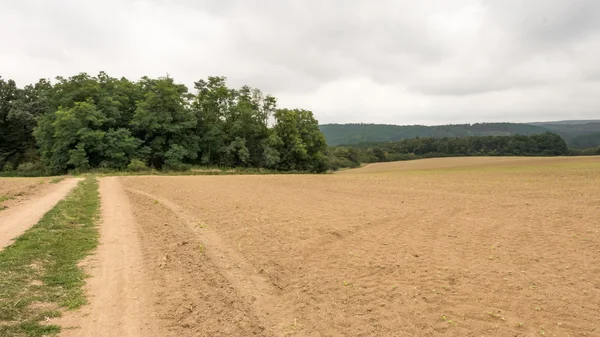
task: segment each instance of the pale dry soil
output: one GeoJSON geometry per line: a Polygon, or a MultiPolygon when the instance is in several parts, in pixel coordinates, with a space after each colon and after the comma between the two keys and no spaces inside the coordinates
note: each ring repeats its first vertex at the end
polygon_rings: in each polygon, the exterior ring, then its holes
{"type": "Polygon", "coordinates": [[[49,184],[51,178],[44,177],[42,178],[8,178],[0,177],[0,212],[9,208],[27,201],[28,198],[37,195],[43,195],[49,189],[51,189],[53,184],[49,184]]]}
{"type": "Polygon", "coordinates": [[[12,240],[24,233],[29,228],[38,223],[45,213],[49,211],[73,189],[81,179],[79,178],[68,178],[53,184],[49,184],[50,178],[0,178],[0,196],[6,196],[4,202],[0,204],[0,250],[12,243],[12,240]]]}
{"type": "Polygon", "coordinates": [[[600,336],[600,157],[580,158],[456,158],[380,164],[332,175],[203,176],[102,178],[101,187],[104,220],[101,229],[103,243],[92,262],[89,291],[91,304],[82,316],[69,322],[78,329],[65,333],[80,336],[286,336],[600,336]]]}

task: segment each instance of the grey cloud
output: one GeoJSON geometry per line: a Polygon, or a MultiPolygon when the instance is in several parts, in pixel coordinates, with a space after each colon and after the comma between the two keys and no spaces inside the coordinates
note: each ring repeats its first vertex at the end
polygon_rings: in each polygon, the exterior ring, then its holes
{"type": "Polygon", "coordinates": [[[439,1],[431,0],[331,1],[205,0],[110,0],[93,3],[72,0],[40,1],[25,0],[0,2],[0,29],[11,32],[4,43],[8,48],[0,52],[0,74],[24,84],[40,77],[67,76],[83,71],[93,73],[104,69],[111,75],[132,77],[171,75],[190,86],[194,81],[209,75],[225,75],[234,86],[249,84],[280,97],[280,105],[312,108],[322,122],[444,123],[469,121],[558,119],[571,117],[594,118],[600,105],[600,62],[600,2],[593,0],[465,0],[439,1]]]}

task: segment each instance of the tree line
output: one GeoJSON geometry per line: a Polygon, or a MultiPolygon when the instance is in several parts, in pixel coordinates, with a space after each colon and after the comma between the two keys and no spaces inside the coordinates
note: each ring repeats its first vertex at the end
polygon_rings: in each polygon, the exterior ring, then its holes
{"type": "Polygon", "coordinates": [[[142,170],[150,167],[158,169],[185,169],[193,165],[266,168],[276,170],[322,172],[327,170],[326,142],[311,111],[299,109],[278,109],[276,97],[264,94],[258,89],[245,86],[238,89],[228,88],[225,77],[213,77],[195,82],[193,91],[169,77],[154,78],[144,77],[137,81],[111,77],[103,72],[94,77],[84,73],[68,78],[58,77],[54,83],[44,79],[20,89],[13,80],[0,79],[0,169],[7,171],[18,169],[56,174],[74,170],[85,170],[97,168],[142,170]]]}
{"type": "Polygon", "coordinates": [[[329,165],[333,169],[357,167],[362,163],[368,163],[394,161],[436,157],[477,156],[555,156],[571,154],[563,138],[551,132],[544,133],[526,136],[522,135],[506,136],[484,136],[406,139],[394,142],[378,143],[365,143],[354,145],[333,147],[329,149],[329,165]]]}

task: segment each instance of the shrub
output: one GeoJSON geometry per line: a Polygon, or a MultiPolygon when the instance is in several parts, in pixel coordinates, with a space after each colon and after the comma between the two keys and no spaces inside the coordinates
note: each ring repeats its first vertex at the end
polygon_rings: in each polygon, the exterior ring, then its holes
{"type": "Polygon", "coordinates": [[[171,171],[180,172],[188,171],[192,169],[192,165],[190,164],[185,164],[181,163],[179,164],[173,165],[165,164],[162,169],[163,171],[167,172],[171,171]]]}
{"type": "Polygon", "coordinates": [[[3,168],[3,171],[8,172],[14,171],[14,165],[11,163],[9,162],[5,164],[3,168]]]}
{"type": "Polygon", "coordinates": [[[21,163],[17,168],[17,171],[22,172],[32,172],[40,170],[40,168],[38,164],[30,162],[23,162],[25,163],[21,163]]]}
{"type": "Polygon", "coordinates": [[[138,172],[140,171],[144,171],[148,170],[148,165],[147,167],[146,163],[141,160],[137,159],[132,159],[130,163],[127,165],[127,169],[130,171],[138,172]]]}

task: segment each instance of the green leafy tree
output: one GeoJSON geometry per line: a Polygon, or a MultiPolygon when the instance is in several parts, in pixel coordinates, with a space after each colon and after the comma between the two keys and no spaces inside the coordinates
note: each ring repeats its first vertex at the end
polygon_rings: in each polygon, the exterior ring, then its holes
{"type": "Polygon", "coordinates": [[[325,155],[326,145],[325,139],[318,127],[318,122],[313,116],[312,112],[305,110],[295,110],[281,109],[276,111],[274,115],[276,122],[274,129],[275,135],[280,139],[279,146],[275,148],[280,155],[281,160],[278,168],[284,170],[305,170],[317,172],[324,172],[327,168],[327,160],[325,155]]]}
{"type": "Polygon", "coordinates": [[[274,97],[263,94],[260,90],[246,86],[236,89],[228,88],[224,77],[210,77],[195,83],[195,94],[190,94],[184,85],[177,84],[169,77],[154,79],[145,77],[136,82],[115,78],[101,71],[96,77],[83,73],[68,78],[57,77],[54,85],[45,79],[21,89],[13,81],[0,79],[0,167],[11,170],[24,164],[37,170],[40,162],[48,172],[61,173],[71,169],[84,170],[93,168],[140,169],[149,166],[156,168],[184,169],[195,163],[208,165],[262,167],[284,170],[307,170],[318,172],[326,170],[325,141],[311,112],[300,110],[276,110],[277,102],[274,97]]]}
{"type": "Polygon", "coordinates": [[[97,166],[102,160],[104,132],[101,128],[106,118],[91,101],[75,103],[72,108],[61,108],[53,114],[47,114],[42,117],[34,134],[38,142],[43,163],[52,172],[61,172],[71,168],[83,169],[93,166],[97,166]]]}
{"type": "Polygon", "coordinates": [[[187,88],[183,85],[175,84],[173,79],[167,77],[154,80],[146,78],[142,79],[145,93],[143,99],[137,105],[131,124],[135,135],[143,141],[149,152],[148,159],[150,164],[156,168],[161,168],[168,158],[170,165],[177,166],[183,164],[184,158],[195,159],[198,153],[198,137],[193,133],[196,126],[196,118],[191,110],[187,108],[188,102],[187,88]]]}

